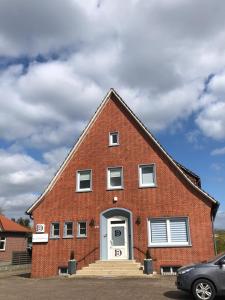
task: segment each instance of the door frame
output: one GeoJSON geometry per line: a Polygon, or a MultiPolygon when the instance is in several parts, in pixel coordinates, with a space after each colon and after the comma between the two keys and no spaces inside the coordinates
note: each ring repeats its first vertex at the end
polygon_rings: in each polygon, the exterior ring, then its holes
{"type": "Polygon", "coordinates": [[[100,217],[100,260],[109,260],[108,251],[108,219],[114,217],[119,216],[126,217],[128,222],[127,221],[128,239],[128,250],[129,254],[128,255],[128,259],[133,259],[133,217],[132,212],[127,209],[123,208],[111,208],[101,212],[100,217]]]}
{"type": "MultiPolygon", "coordinates": [[[[115,216],[107,219],[108,222],[107,235],[108,255],[108,258],[111,260],[115,260],[128,259],[129,257],[129,247],[128,243],[129,239],[128,232],[128,221],[127,217],[121,216],[115,216]],[[124,246],[114,246],[114,247],[124,248],[125,253],[123,254],[126,254],[126,257],[124,257],[120,258],[120,257],[115,258],[111,257],[111,252],[113,245],[110,247],[112,232],[112,228],[115,227],[119,227],[117,226],[122,226],[124,229],[124,242],[125,242],[124,246]],[[111,221],[124,221],[124,223],[122,224],[111,224],[111,221]]],[[[115,249],[117,248],[113,248],[115,249]]]]}

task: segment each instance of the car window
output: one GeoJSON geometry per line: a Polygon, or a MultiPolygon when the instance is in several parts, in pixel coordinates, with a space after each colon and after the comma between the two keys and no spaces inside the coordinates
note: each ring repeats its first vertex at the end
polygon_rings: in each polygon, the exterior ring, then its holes
{"type": "Polygon", "coordinates": [[[212,263],[222,258],[224,258],[225,260],[225,253],[220,254],[222,253],[219,254],[213,258],[207,261],[208,263],[212,263]]]}

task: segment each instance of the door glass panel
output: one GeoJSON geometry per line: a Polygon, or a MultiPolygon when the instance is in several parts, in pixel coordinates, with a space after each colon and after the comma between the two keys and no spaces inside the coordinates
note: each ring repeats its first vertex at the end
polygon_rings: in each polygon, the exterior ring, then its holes
{"type": "Polygon", "coordinates": [[[119,226],[115,227],[112,227],[112,238],[113,246],[123,246],[125,245],[124,228],[123,226],[119,226]]]}
{"type": "Polygon", "coordinates": [[[121,220],[123,221],[111,221],[111,224],[125,224],[125,220],[121,220]]]}

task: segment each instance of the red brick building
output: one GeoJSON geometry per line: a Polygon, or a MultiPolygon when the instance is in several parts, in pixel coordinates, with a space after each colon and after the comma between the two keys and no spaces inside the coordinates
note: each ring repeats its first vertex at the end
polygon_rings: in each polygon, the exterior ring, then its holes
{"type": "Polygon", "coordinates": [[[30,229],[20,225],[8,219],[4,216],[0,214],[0,262],[4,262],[11,263],[12,259],[12,253],[15,251],[26,251],[27,249],[27,234],[32,232],[31,231],[30,229]]]}
{"type": "Polygon", "coordinates": [[[159,272],[162,266],[173,267],[207,259],[214,255],[213,222],[218,206],[218,202],[201,189],[199,177],[181,165],[175,162],[112,88],[103,101],[64,162],[49,185],[37,201],[26,212],[33,217],[35,225],[43,224],[40,236],[44,234],[46,239],[42,242],[33,244],[32,277],[43,277],[57,275],[59,266],[66,265],[73,249],[79,268],[97,260],[107,260],[134,259],[142,263],[145,256],[146,250],[149,249],[154,260],[154,269],[159,272]]]}

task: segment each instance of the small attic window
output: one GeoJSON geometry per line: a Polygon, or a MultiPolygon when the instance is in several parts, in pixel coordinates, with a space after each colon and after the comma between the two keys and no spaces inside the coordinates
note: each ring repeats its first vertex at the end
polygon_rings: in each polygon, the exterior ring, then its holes
{"type": "Polygon", "coordinates": [[[110,132],[109,135],[109,146],[115,146],[119,145],[119,133],[117,132],[110,132]]]}

